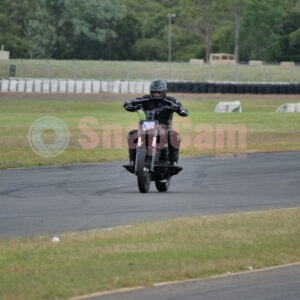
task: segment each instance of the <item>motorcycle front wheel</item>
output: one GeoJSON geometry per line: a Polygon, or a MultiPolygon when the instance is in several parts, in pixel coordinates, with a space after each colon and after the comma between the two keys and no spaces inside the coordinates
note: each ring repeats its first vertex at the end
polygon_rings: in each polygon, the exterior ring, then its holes
{"type": "Polygon", "coordinates": [[[151,179],[149,172],[149,167],[147,161],[147,153],[146,149],[139,149],[143,151],[137,151],[136,167],[137,177],[138,187],[140,192],[142,193],[146,193],[148,192],[150,187],[151,179]]]}

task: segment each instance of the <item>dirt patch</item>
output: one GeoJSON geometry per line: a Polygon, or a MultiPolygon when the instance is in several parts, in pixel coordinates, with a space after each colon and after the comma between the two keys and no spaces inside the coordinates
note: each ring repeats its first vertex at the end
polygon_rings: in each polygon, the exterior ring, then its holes
{"type": "MultiPolygon", "coordinates": [[[[92,94],[58,93],[23,93],[7,92],[5,93],[0,93],[0,99],[24,99],[24,100],[28,99],[33,100],[33,99],[42,100],[57,100],[61,99],[68,100],[117,100],[128,99],[138,97],[142,94],[124,94],[102,93],[92,94]]],[[[268,95],[264,94],[222,94],[218,93],[210,94],[196,94],[174,93],[167,94],[180,100],[260,100],[258,99],[267,100],[281,100],[300,101],[300,95],[288,94],[272,94],[268,95]]]]}

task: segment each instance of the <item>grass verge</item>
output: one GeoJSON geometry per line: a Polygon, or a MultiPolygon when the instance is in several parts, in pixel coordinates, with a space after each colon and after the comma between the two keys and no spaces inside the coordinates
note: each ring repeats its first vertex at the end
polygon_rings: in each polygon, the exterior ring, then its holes
{"type": "MultiPolygon", "coordinates": [[[[122,101],[83,101],[61,100],[35,101],[25,100],[0,100],[0,168],[61,164],[122,160],[127,159],[127,150],[126,137],[129,130],[137,127],[138,121],[137,114],[124,111],[122,107],[122,101]],[[33,122],[44,116],[54,116],[60,119],[67,125],[70,132],[70,144],[63,154],[52,158],[44,158],[33,152],[28,143],[28,131],[33,122]],[[82,139],[90,144],[91,138],[80,129],[80,120],[87,117],[94,121],[87,125],[93,133],[97,140],[92,148],[84,149],[80,143],[82,139]],[[109,143],[105,144],[104,126],[114,126],[117,130],[109,132],[109,143]]],[[[185,100],[183,102],[190,112],[189,118],[174,117],[174,123],[182,137],[181,150],[181,156],[190,156],[207,154],[212,155],[223,153],[245,153],[265,151],[279,151],[300,150],[300,119],[298,113],[275,113],[276,108],[281,104],[288,102],[288,100],[265,100],[242,100],[243,113],[222,114],[213,112],[218,100],[207,101],[185,100]],[[235,126],[246,130],[246,143],[242,148],[237,139],[232,147],[228,147],[228,135],[224,134],[224,145],[217,148],[217,128],[224,128],[224,125],[235,126]]],[[[52,130],[45,130],[42,136],[44,143],[49,144],[54,143],[56,136],[52,130]]]]}
{"type": "MultiPolygon", "coordinates": [[[[0,61],[0,75],[4,77],[9,77],[9,65],[16,64],[16,76],[23,78],[48,78],[53,79],[64,78],[93,79],[100,80],[100,72],[104,80],[128,80],[128,61],[103,61],[102,67],[100,61],[90,60],[77,60],[75,66],[75,61],[71,60],[58,60],[26,59],[22,60],[14,59],[10,59],[10,61],[0,61]],[[76,69],[76,74],[73,73],[76,69]]],[[[221,81],[236,81],[236,65],[210,65],[206,64],[200,65],[194,65],[187,62],[184,63],[172,62],[170,66],[168,62],[138,61],[130,61],[130,80],[153,80],[153,77],[167,79],[171,77],[171,80],[182,80],[183,74],[185,80],[208,81],[206,80],[221,81]]],[[[284,68],[279,65],[251,66],[247,64],[239,64],[238,68],[239,78],[239,82],[291,82],[291,68],[284,68]]],[[[300,68],[297,64],[293,69],[293,82],[300,82],[300,68]]]]}
{"type": "Polygon", "coordinates": [[[0,298],[8,300],[29,299],[60,299],[82,294],[128,287],[149,285],[158,282],[199,278],[231,272],[244,271],[246,266],[252,266],[256,269],[271,266],[295,262],[300,260],[300,209],[282,210],[206,217],[202,216],[176,219],[160,222],[136,224],[131,227],[119,228],[113,230],[72,235],[63,235],[59,243],[52,243],[50,237],[44,237],[28,239],[19,239],[1,240],[0,249],[0,298]]]}

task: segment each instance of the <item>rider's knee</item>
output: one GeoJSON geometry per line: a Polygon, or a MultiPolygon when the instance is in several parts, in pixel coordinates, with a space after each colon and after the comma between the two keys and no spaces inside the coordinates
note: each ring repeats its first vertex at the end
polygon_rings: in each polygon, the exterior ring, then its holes
{"type": "Polygon", "coordinates": [[[169,145],[174,148],[177,149],[181,148],[180,147],[180,140],[181,142],[179,134],[174,130],[170,130],[169,133],[169,145]]]}
{"type": "Polygon", "coordinates": [[[127,143],[129,148],[131,149],[135,149],[136,147],[138,136],[138,131],[136,130],[131,130],[128,134],[127,139],[127,143]]]}

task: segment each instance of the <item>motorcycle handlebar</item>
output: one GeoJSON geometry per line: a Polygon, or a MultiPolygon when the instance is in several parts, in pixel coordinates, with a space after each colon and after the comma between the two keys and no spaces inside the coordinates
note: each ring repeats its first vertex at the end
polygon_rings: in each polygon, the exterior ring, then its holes
{"type": "MultiPolygon", "coordinates": [[[[179,106],[176,104],[170,101],[166,100],[164,100],[172,105],[168,106],[163,106],[155,108],[154,108],[148,111],[158,111],[162,110],[167,109],[175,111],[179,109],[179,106]]],[[[136,110],[138,110],[142,108],[142,104],[138,103],[140,104],[135,105],[134,108],[136,110]]]]}

